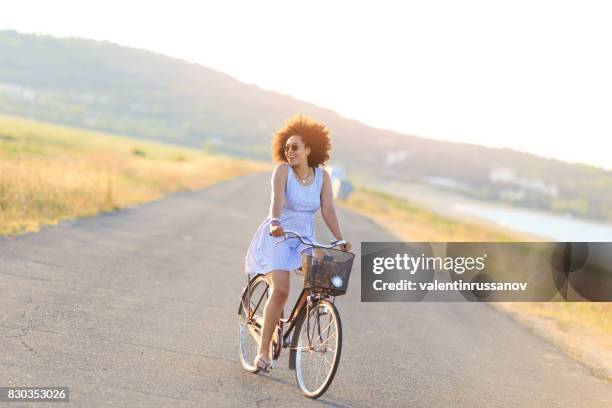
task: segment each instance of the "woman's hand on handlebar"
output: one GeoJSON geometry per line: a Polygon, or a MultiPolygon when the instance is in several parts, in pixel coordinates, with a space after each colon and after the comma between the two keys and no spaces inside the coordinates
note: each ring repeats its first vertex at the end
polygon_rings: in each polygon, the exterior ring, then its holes
{"type": "Polygon", "coordinates": [[[345,241],[345,243],[340,245],[339,248],[343,251],[349,251],[351,247],[351,243],[349,241],[345,241]]]}
{"type": "Polygon", "coordinates": [[[271,223],[269,229],[270,227],[270,235],[277,237],[283,236],[284,235],[284,231],[282,227],[279,223],[271,223]]]}

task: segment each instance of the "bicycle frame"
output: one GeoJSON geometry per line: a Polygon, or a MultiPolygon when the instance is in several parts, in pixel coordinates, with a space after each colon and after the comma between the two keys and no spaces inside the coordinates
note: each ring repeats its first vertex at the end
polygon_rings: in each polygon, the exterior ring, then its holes
{"type": "MultiPolygon", "coordinates": [[[[288,318],[280,318],[279,320],[281,331],[283,332],[282,347],[284,348],[288,347],[288,339],[290,334],[295,327],[299,314],[305,307],[308,308],[309,304],[317,300],[330,297],[330,295],[322,293],[313,293],[307,294],[307,289],[302,289],[298,298],[291,311],[288,318]],[[283,324],[286,324],[289,323],[287,330],[283,330],[283,324]],[[308,302],[308,297],[312,298],[311,302],[308,302]],[[301,301],[305,298],[305,302],[301,301]]],[[[252,322],[253,316],[258,307],[263,299],[263,295],[252,310],[250,307],[250,303],[247,307],[245,304],[245,299],[250,299],[250,293],[251,282],[263,274],[258,274],[252,278],[246,288],[244,288],[240,306],[237,313],[240,314],[242,310],[245,310],[248,322],[252,322]],[[249,293],[244,293],[248,291],[249,293]]],[[[335,301],[335,296],[331,296],[333,304],[335,301]]],[[[254,321],[253,324],[258,325],[254,321]]]]}
{"type": "MultiPolygon", "coordinates": [[[[283,348],[288,347],[289,343],[288,342],[290,333],[293,331],[297,322],[297,318],[302,310],[306,307],[306,313],[308,312],[308,308],[311,304],[320,299],[329,297],[330,296],[325,294],[319,293],[313,293],[307,294],[307,289],[302,289],[302,290],[288,318],[285,319],[281,318],[280,321],[280,326],[283,333],[282,344],[283,348]],[[284,332],[282,325],[288,323],[289,323],[289,327],[288,327],[286,332],[284,332]],[[305,302],[301,303],[304,298],[305,302]]],[[[332,302],[336,301],[334,295],[332,302]]]]}

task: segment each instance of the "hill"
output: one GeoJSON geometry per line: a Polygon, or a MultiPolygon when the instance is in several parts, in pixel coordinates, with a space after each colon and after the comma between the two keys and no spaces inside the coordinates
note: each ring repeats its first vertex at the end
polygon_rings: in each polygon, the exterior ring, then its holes
{"type": "MultiPolygon", "coordinates": [[[[300,111],[326,123],[332,132],[335,162],[346,166],[349,171],[422,182],[441,188],[449,188],[469,196],[505,202],[521,206],[563,212],[590,218],[612,220],[612,172],[585,165],[572,164],[506,149],[497,149],[474,145],[437,141],[370,127],[329,110],[274,92],[266,91],[200,65],[143,50],[120,46],[109,42],[26,34],[10,31],[0,31],[0,111],[76,126],[132,135],[136,137],[214,150],[249,158],[268,159],[270,137],[288,117],[300,111]]],[[[367,98],[355,83],[355,98],[367,98]]]]}

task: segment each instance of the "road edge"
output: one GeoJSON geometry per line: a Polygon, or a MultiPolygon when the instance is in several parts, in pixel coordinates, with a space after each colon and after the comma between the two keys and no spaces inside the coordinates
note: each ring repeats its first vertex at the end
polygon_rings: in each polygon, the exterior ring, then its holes
{"type": "Polygon", "coordinates": [[[578,341],[571,341],[568,339],[571,335],[562,330],[554,321],[541,317],[518,312],[507,307],[502,303],[491,302],[487,303],[490,307],[498,312],[507,316],[514,321],[527,329],[534,334],[543,339],[561,351],[567,356],[581,364],[589,370],[593,376],[612,383],[612,358],[608,359],[599,357],[603,354],[612,354],[601,347],[591,344],[585,345],[578,341]],[[605,361],[609,361],[608,365],[605,361]]]}

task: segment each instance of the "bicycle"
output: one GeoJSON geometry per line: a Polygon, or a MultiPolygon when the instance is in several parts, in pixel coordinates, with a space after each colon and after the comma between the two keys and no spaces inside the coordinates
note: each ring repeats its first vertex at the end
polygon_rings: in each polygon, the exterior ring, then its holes
{"type": "MultiPolygon", "coordinates": [[[[342,327],[339,313],[335,305],[335,297],[346,293],[353,261],[355,254],[333,248],[346,243],[344,240],[333,241],[328,245],[307,241],[295,231],[285,230],[282,241],[278,241],[275,245],[287,239],[296,238],[309,247],[301,252],[302,270],[304,278],[304,286],[288,318],[284,318],[284,310],[273,334],[271,344],[272,360],[277,360],[283,348],[290,347],[289,369],[294,370],[296,381],[303,395],[314,399],[324,394],[330,385],[336,373],[341,355],[342,341],[342,327]],[[288,324],[286,332],[283,328],[288,324]]],[[[251,278],[243,290],[238,308],[239,320],[239,333],[240,361],[245,370],[256,374],[259,370],[253,362],[258,350],[263,324],[263,309],[271,290],[264,274],[258,274],[251,278]]]]}

